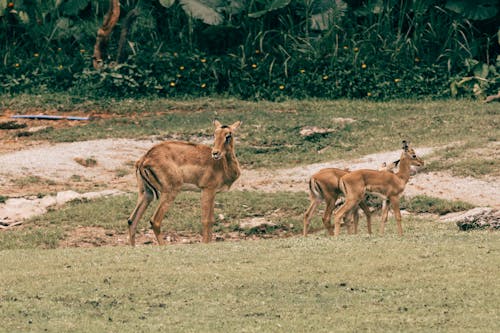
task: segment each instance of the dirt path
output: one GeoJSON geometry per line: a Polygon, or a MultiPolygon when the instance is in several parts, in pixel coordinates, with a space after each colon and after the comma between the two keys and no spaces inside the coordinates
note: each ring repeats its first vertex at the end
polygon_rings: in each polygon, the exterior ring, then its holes
{"type": "MultiPolygon", "coordinates": [[[[95,191],[95,189],[110,190],[135,191],[136,184],[133,172],[133,163],[156,141],[150,140],[107,139],[90,141],[34,146],[15,152],[0,153],[0,195],[22,197],[30,194],[45,193],[70,189],[85,192],[95,191]],[[97,165],[89,167],[77,162],[77,160],[94,160],[97,165]]],[[[320,163],[284,169],[266,170],[243,170],[242,177],[233,185],[233,190],[254,190],[270,192],[279,191],[307,191],[307,181],[310,175],[324,167],[348,167],[352,170],[363,168],[375,168],[385,161],[393,161],[399,157],[399,150],[368,155],[361,159],[320,163]]],[[[500,182],[496,180],[488,181],[470,178],[457,178],[445,173],[420,173],[412,177],[405,191],[405,195],[411,196],[421,194],[452,200],[461,200],[480,206],[490,206],[500,209],[500,182]]],[[[432,152],[432,148],[417,147],[416,151],[424,157],[432,152]]],[[[5,218],[5,204],[0,204],[0,219],[5,218]]],[[[27,205],[19,209],[27,210],[27,205]]]]}

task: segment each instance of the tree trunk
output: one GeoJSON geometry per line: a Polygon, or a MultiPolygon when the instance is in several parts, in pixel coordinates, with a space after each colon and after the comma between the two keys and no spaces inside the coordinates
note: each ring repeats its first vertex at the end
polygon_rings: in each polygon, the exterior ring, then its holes
{"type": "Polygon", "coordinates": [[[98,29],[97,33],[96,42],[94,47],[93,62],[93,67],[97,69],[101,68],[103,64],[103,55],[105,54],[108,40],[110,35],[120,16],[120,5],[119,0],[109,0],[110,6],[108,12],[104,18],[103,25],[98,29]]]}
{"type": "Polygon", "coordinates": [[[123,62],[125,59],[126,55],[124,52],[124,47],[127,40],[127,36],[130,29],[130,27],[139,14],[139,9],[135,8],[128,13],[123,21],[121,30],[120,39],[118,45],[116,62],[119,63],[123,62]]]}

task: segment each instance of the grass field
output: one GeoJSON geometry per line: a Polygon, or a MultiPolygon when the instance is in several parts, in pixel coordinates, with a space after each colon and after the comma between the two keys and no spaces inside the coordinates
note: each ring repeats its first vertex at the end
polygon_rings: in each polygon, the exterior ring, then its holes
{"type": "Polygon", "coordinates": [[[146,246],[135,248],[117,247],[40,250],[0,250],[1,275],[0,318],[3,332],[47,331],[52,332],[138,332],[163,331],[177,332],[495,332],[500,330],[498,302],[500,298],[499,262],[500,248],[500,233],[487,231],[459,232],[455,226],[411,218],[405,224],[407,232],[403,238],[395,237],[393,225],[386,236],[342,236],[338,239],[328,238],[321,233],[307,238],[295,237],[285,239],[184,245],[162,247],[146,246]]]}
{"type": "MultiPolygon", "coordinates": [[[[135,194],[87,202],[73,202],[64,208],[27,221],[21,227],[0,233],[0,332],[147,332],[164,330],[171,332],[500,332],[500,279],[500,233],[485,230],[461,232],[456,225],[439,222],[435,217],[403,216],[403,238],[396,236],[394,219],[390,218],[385,235],[367,235],[363,219],[358,236],[342,234],[338,239],[330,238],[321,230],[306,238],[300,236],[302,216],[308,204],[307,193],[231,191],[217,196],[215,233],[247,232],[238,228],[239,221],[256,217],[265,217],[285,231],[282,238],[165,246],[105,246],[90,248],[60,248],[61,241],[80,227],[98,227],[115,232],[125,232],[127,217],[135,204],[135,194]]],[[[23,140],[73,141],[113,137],[143,138],[152,136],[169,137],[176,134],[184,138],[211,135],[210,122],[215,116],[228,123],[241,118],[244,123],[237,137],[237,154],[245,168],[281,167],[354,157],[381,151],[399,149],[401,139],[408,139],[416,145],[438,147],[426,161],[426,170],[447,170],[461,176],[492,177],[500,175],[495,152],[498,140],[498,105],[465,101],[399,101],[383,103],[364,101],[293,101],[278,103],[204,99],[191,101],[149,100],[101,101],[95,102],[56,95],[52,96],[22,96],[0,100],[0,108],[21,113],[51,112],[86,114],[93,112],[107,116],[83,125],[71,127],[50,127],[23,140]],[[336,127],[334,134],[307,140],[298,134],[303,126],[336,127]],[[335,119],[340,117],[356,119],[351,125],[340,126],[335,119]]],[[[199,193],[181,193],[163,224],[163,229],[199,232],[199,193]]],[[[409,211],[438,213],[469,208],[466,204],[421,197],[402,202],[409,211]]],[[[321,229],[320,217],[313,219],[313,229],[321,229]]],[[[145,232],[149,227],[143,219],[139,232],[145,232]]],[[[375,217],[374,230],[378,230],[379,217],[375,217]]],[[[0,193],[0,199],[5,200],[9,194],[0,193]]]]}

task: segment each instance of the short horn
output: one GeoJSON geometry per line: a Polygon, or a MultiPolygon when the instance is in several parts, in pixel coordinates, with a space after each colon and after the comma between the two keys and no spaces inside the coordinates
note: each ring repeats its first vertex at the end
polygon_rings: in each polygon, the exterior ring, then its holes
{"type": "Polygon", "coordinates": [[[404,140],[402,141],[403,145],[403,149],[404,151],[408,151],[408,144],[406,140],[404,140]]]}

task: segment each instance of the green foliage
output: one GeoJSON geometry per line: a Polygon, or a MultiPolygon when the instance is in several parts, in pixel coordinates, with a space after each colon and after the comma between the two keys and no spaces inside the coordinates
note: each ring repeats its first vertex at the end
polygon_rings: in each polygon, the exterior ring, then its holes
{"type": "Polygon", "coordinates": [[[477,0],[473,2],[465,0],[448,0],[446,4],[445,8],[455,12],[463,15],[469,19],[476,20],[483,20],[495,17],[498,12],[497,0],[477,0]]]}
{"type": "Polygon", "coordinates": [[[494,89],[500,88],[500,55],[498,55],[495,64],[490,65],[478,61],[474,59],[466,59],[465,64],[465,68],[462,74],[457,77],[453,82],[452,80],[450,87],[452,96],[474,96],[483,99],[490,93],[494,93],[494,89]]]}
{"type": "Polygon", "coordinates": [[[498,63],[498,27],[493,24],[498,15],[498,3],[488,0],[473,3],[459,0],[437,1],[374,1],[346,2],[341,0],[305,1],[209,1],[191,0],[138,2],[130,0],[121,2],[122,16],[136,7],[140,14],[130,31],[126,51],[128,58],[122,65],[112,62],[119,31],[112,33],[105,67],[98,71],[90,69],[96,32],[107,10],[108,1],[70,0],[46,1],[18,0],[10,8],[6,1],[0,2],[0,58],[0,90],[11,94],[38,91],[66,91],[94,98],[102,96],[196,96],[223,94],[247,99],[324,98],[366,98],[378,100],[414,97],[474,96],[481,97],[497,92],[500,88],[498,63]]]}

